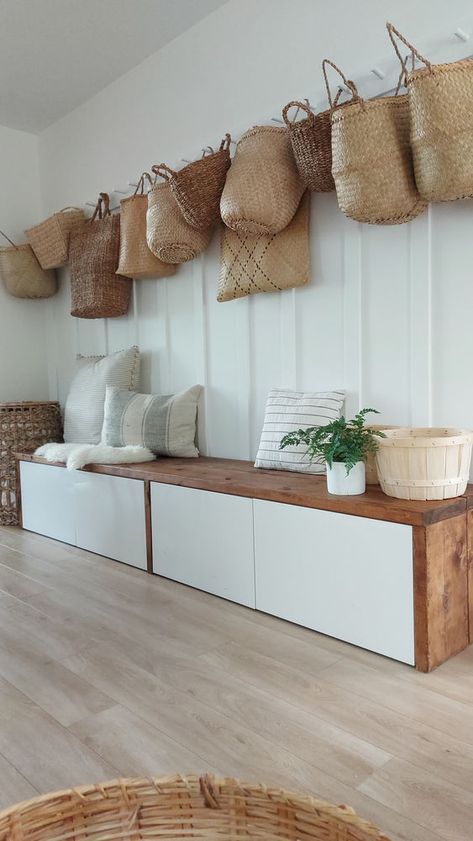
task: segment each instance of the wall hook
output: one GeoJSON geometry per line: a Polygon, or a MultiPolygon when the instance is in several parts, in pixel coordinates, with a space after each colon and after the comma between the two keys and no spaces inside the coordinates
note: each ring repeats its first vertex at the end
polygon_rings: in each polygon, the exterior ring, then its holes
{"type": "Polygon", "coordinates": [[[454,33],[455,36],[460,40],[464,42],[468,42],[470,38],[470,34],[466,32],[461,28],[457,28],[454,33]]]}

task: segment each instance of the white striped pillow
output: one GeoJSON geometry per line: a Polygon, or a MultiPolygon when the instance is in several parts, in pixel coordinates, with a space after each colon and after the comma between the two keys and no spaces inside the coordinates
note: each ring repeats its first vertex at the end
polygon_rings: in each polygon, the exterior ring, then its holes
{"type": "Polygon", "coordinates": [[[260,444],[255,463],[256,468],[285,470],[318,474],[325,473],[325,462],[321,457],[311,462],[306,453],[306,445],[298,445],[279,450],[281,439],[288,433],[298,429],[324,425],[340,417],[343,409],[345,395],[344,391],[304,392],[274,389],[269,392],[260,444]]]}
{"type": "Polygon", "coordinates": [[[89,357],[78,356],[76,372],[71,384],[65,407],[64,426],[64,442],[69,443],[81,443],[96,444],[100,443],[103,423],[106,386],[113,386],[124,389],[135,390],[139,385],[140,355],[138,347],[134,346],[129,349],[117,352],[107,356],[89,357]]]}

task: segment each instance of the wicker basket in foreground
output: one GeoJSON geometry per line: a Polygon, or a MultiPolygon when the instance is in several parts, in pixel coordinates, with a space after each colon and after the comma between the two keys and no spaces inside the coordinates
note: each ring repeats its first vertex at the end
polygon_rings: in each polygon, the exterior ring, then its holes
{"type": "Polygon", "coordinates": [[[240,783],[232,779],[190,776],[117,780],[95,786],[88,786],[35,798],[0,812],[0,841],[106,841],[147,841],[151,838],[182,839],[187,838],[212,839],[222,837],[229,841],[236,841],[242,837],[264,839],[278,838],[302,841],[390,841],[373,826],[358,817],[353,810],[257,784],[240,783]]]}
{"type": "Polygon", "coordinates": [[[449,428],[392,428],[385,431],[385,438],[379,438],[376,460],[381,488],[387,495],[402,499],[419,500],[442,500],[462,495],[465,491],[468,481],[472,451],[473,433],[466,430],[449,428]]]}
{"type": "Polygon", "coordinates": [[[14,453],[18,451],[32,451],[45,443],[62,440],[62,423],[59,403],[52,401],[44,402],[26,402],[0,403],[0,525],[17,525],[19,519],[17,507],[16,490],[16,466],[14,453]]]}

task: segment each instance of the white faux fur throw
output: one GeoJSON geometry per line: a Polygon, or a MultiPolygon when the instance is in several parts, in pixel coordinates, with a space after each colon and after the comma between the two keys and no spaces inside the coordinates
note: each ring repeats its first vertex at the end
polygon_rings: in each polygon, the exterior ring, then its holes
{"type": "Polygon", "coordinates": [[[79,469],[88,464],[116,464],[135,463],[155,460],[156,456],[149,449],[139,446],[129,445],[121,447],[113,447],[100,444],[96,445],[67,443],[67,444],[49,443],[40,447],[35,451],[35,455],[40,456],[51,462],[64,462],[69,470],[79,469]]]}

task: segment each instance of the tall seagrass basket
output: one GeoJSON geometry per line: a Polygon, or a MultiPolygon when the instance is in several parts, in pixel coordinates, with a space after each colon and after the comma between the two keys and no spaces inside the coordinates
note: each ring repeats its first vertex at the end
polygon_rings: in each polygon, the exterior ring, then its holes
{"type": "Polygon", "coordinates": [[[360,818],[350,807],[332,805],[322,801],[263,785],[240,783],[235,780],[192,776],[173,776],[161,778],[125,779],[46,795],[17,805],[0,813],[0,841],[127,841],[148,841],[152,839],[189,839],[239,841],[242,837],[270,841],[285,839],[291,841],[390,841],[376,827],[360,818]]]}
{"type": "Polygon", "coordinates": [[[22,402],[0,403],[0,525],[17,525],[19,520],[17,500],[15,452],[33,451],[44,443],[62,441],[62,423],[59,403],[52,401],[44,402],[22,402]]]}

